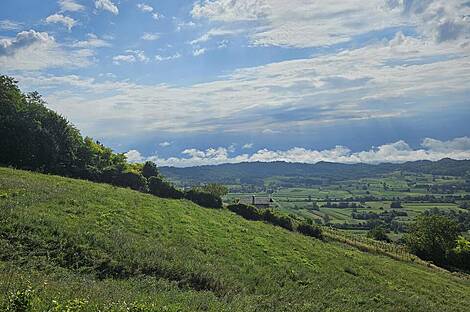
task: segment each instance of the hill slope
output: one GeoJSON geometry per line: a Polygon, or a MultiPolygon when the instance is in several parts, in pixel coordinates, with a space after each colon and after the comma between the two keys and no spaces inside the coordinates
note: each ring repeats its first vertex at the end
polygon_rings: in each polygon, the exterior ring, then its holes
{"type": "Polygon", "coordinates": [[[328,310],[345,311],[369,310],[394,311],[464,311],[470,304],[470,282],[447,273],[358,251],[336,243],[324,242],[294,233],[260,222],[250,222],[228,211],[205,209],[185,200],[166,200],[129,190],[89,182],[8,169],[0,167],[0,307],[5,306],[8,292],[31,285],[35,294],[25,293],[19,297],[30,297],[37,311],[47,310],[54,305],[84,305],[86,311],[105,310],[122,311],[132,303],[141,304],[141,311],[320,311],[328,310]]]}
{"type": "Polygon", "coordinates": [[[314,179],[327,179],[336,180],[355,179],[374,176],[400,170],[418,173],[423,173],[441,175],[462,176],[470,171],[470,160],[463,160],[443,159],[435,162],[429,161],[420,161],[408,162],[401,164],[385,163],[376,165],[370,164],[348,164],[324,162],[319,162],[315,164],[278,162],[250,162],[230,164],[212,165],[182,168],[168,167],[161,167],[160,169],[163,175],[174,181],[188,182],[197,184],[203,182],[214,182],[228,184],[239,183],[256,184],[256,182],[269,177],[300,177],[314,179]]]}

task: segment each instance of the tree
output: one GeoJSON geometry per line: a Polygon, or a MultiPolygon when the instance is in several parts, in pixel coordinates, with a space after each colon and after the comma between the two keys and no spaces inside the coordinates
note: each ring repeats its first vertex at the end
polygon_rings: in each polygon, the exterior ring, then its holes
{"type": "Polygon", "coordinates": [[[142,174],[145,178],[149,179],[151,177],[158,177],[159,175],[159,171],[155,163],[150,161],[146,161],[143,166],[142,169],[142,174]]]}
{"type": "Polygon", "coordinates": [[[385,230],[382,226],[377,226],[368,231],[367,236],[367,237],[371,238],[375,240],[382,241],[390,242],[391,241],[387,234],[385,230]]]}
{"type": "Polygon", "coordinates": [[[184,197],[189,200],[192,201],[201,206],[209,208],[222,208],[223,206],[222,199],[218,196],[210,193],[204,192],[198,189],[192,189],[186,192],[185,191],[184,197]]]}
{"type": "Polygon", "coordinates": [[[400,201],[392,201],[390,205],[390,208],[394,209],[399,208],[403,208],[400,201]]]}
{"type": "Polygon", "coordinates": [[[159,177],[152,176],[148,181],[148,185],[149,193],[159,197],[168,198],[180,199],[184,197],[184,193],[176,188],[168,182],[159,177]]]}
{"type": "Polygon", "coordinates": [[[228,194],[228,189],[226,186],[219,184],[215,183],[211,183],[198,188],[200,189],[199,190],[203,192],[209,193],[215,196],[222,197],[228,194]]]}
{"type": "Polygon", "coordinates": [[[444,216],[433,215],[431,216],[421,216],[411,225],[409,233],[405,234],[405,242],[412,252],[422,259],[432,261],[439,265],[446,265],[448,252],[455,247],[459,232],[458,224],[444,216]]]}

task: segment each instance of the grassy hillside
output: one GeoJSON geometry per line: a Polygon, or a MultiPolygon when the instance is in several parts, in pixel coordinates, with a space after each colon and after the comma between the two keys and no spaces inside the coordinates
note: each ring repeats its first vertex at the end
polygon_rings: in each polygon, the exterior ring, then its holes
{"type": "Polygon", "coordinates": [[[83,311],[196,311],[379,311],[464,311],[470,304],[470,282],[446,272],[365,253],[337,243],[321,241],[294,233],[260,222],[250,222],[228,211],[206,209],[184,200],[166,200],[129,190],[106,185],[9,169],[0,168],[0,309],[10,301],[31,298],[35,311],[44,311],[55,307],[58,312],[68,307],[83,307],[83,311]],[[9,293],[26,289],[33,289],[13,296],[9,293]]]}

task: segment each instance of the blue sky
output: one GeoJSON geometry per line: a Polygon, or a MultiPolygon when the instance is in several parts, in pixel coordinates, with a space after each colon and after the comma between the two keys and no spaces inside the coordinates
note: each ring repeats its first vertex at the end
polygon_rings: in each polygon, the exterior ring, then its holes
{"type": "Polygon", "coordinates": [[[2,0],[0,7],[0,73],[15,76],[24,90],[38,90],[48,102],[48,106],[67,117],[86,135],[92,136],[120,152],[127,152],[131,161],[150,159],[162,165],[182,166],[256,160],[371,162],[470,157],[470,3],[462,0],[350,0],[346,1],[270,0],[174,0],[170,1],[96,0],[67,0],[51,1],[2,0]]]}

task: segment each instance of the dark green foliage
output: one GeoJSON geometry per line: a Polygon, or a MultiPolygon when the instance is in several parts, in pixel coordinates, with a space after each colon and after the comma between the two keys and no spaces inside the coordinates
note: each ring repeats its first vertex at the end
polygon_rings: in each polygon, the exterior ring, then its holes
{"type": "Polygon", "coordinates": [[[123,154],[115,154],[112,150],[89,138],[83,138],[78,130],[63,117],[46,107],[40,95],[36,92],[25,95],[21,92],[12,78],[5,76],[0,76],[0,145],[2,152],[0,156],[0,164],[26,169],[108,183],[142,191],[146,191],[146,182],[143,176],[131,168],[123,154]]]}
{"type": "Polygon", "coordinates": [[[17,290],[16,292],[10,293],[7,306],[6,308],[6,312],[28,312],[32,310],[32,303],[34,292],[31,287],[26,287],[28,288],[17,290]]]}
{"type": "Polygon", "coordinates": [[[461,235],[456,242],[456,246],[449,252],[448,257],[449,261],[449,265],[453,267],[463,269],[470,273],[470,242],[461,235]]]}
{"type": "Polygon", "coordinates": [[[145,178],[149,179],[151,177],[157,177],[159,176],[159,172],[157,167],[155,163],[150,161],[146,161],[143,166],[142,169],[142,174],[145,178]]]}
{"type": "Polygon", "coordinates": [[[208,184],[197,188],[197,189],[203,192],[209,193],[214,195],[215,196],[222,197],[228,194],[228,189],[226,186],[219,184],[214,183],[210,183],[208,184]]]}
{"type": "Polygon", "coordinates": [[[294,225],[292,219],[289,217],[284,215],[276,214],[273,210],[269,209],[264,209],[262,212],[262,219],[265,221],[274,225],[279,226],[286,229],[290,231],[294,231],[294,225]]]}
{"type": "Polygon", "coordinates": [[[377,226],[368,231],[367,236],[367,237],[371,238],[375,240],[382,241],[390,242],[391,241],[386,232],[383,226],[377,226]]]}
{"type": "Polygon", "coordinates": [[[204,207],[211,208],[222,208],[223,202],[222,204],[222,200],[219,195],[218,197],[217,195],[195,189],[191,189],[191,190],[185,192],[184,195],[185,198],[198,204],[204,207]]]}
{"type": "Polygon", "coordinates": [[[66,119],[45,107],[44,102],[37,92],[23,95],[12,78],[0,75],[0,144],[2,152],[0,156],[0,163],[16,167],[65,175],[75,176],[84,169],[78,159],[83,152],[84,147],[83,140],[79,133],[66,119]]]}
{"type": "Polygon", "coordinates": [[[295,230],[304,235],[318,238],[322,239],[322,233],[320,228],[307,222],[299,222],[296,228],[295,224],[297,223],[292,217],[281,214],[271,209],[259,209],[253,206],[238,203],[238,204],[229,205],[227,208],[231,211],[239,215],[248,220],[257,221],[264,221],[273,225],[281,227],[290,231],[295,231],[295,230]]]}
{"type": "Polygon", "coordinates": [[[311,224],[305,223],[300,223],[297,227],[297,231],[302,234],[308,236],[314,237],[317,238],[322,239],[323,237],[321,230],[319,227],[311,224]]]}
{"type": "Polygon", "coordinates": [[[229,205],[227,208],[231,211],[239,215],[248,220],[250,220],[257,221],[262,220],[262,216],[260,212],[260,210],[253,206],[238,203],[238,204],[229,205]]]}
{"type": "Polygon", "coordinates": [[[184,197],[184,193],[181,191],[177,189],[170,183],[164,180],[160,177],[155,176],[151,176],[149,180],[148,181],[148,185],[149,193],[159,197],[167,198],[180,199],[184,197]]]}
{"type": "Polygon", "coordinates": [[[433,216],[420,216],[410,227],[410,232],[406,234],[405,239],[407,245],[412,252],[422,259],[432,261],[437,264],[443,266],[448,265],[448,261],[447,257],[450,250],[454,248],[459,234],[459,229],[457,223],[443,216],[431,215],[433,216]]]}
{"type": "Polygon", "coordinates": [[[464,232],[470,230],[470,212],[466,211],[447,210],[443,210],[436,208],[431,208],[433,209],[426,210],[423,214],[427,216],[436,215],[444,216],[458,223],[460,232],[464,232]]]}

